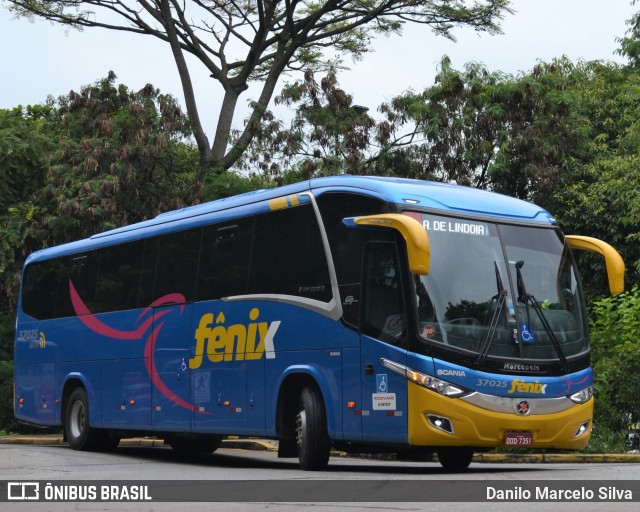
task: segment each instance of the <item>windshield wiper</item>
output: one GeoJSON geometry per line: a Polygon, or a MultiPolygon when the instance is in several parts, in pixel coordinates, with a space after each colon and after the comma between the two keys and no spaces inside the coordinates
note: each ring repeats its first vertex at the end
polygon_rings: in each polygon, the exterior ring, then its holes
{"type": "Polygon", "coordinates": [[[522,259],[515,263],[517,280],[518,296],[518,301],[525,305],[527,317],[527,324],[531,329],[530,315],[528,305],[531,305],[539,318],[555,349],[560,360],[561,366],[565,372],[569,370],[568,362],[560,344],[545,316],[538,302],[534,296],[527,293],[521,269],[525,263],[522,259]]]}
{"type": "Polygon", "coordinates": [[[482,364],[487,357],[489,349],[494,338],[498,323],[500,319],[506,300],[507,294],[496,262],[494,261],[498,294],[492,297],[492,301],[497,301],[492,318],[479,355],[477,363],[482,364]]]}

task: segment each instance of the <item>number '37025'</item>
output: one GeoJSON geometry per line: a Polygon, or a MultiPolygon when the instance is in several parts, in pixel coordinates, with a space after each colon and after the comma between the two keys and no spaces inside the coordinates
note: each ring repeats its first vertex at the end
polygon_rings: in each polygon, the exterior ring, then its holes
{"type": "Polygon", "coordinates": [[[489,379],[477,379],[476,385],[484,387],[489,387],[506,388],[508,383],[506,382],[508,381],[489,379]]]}

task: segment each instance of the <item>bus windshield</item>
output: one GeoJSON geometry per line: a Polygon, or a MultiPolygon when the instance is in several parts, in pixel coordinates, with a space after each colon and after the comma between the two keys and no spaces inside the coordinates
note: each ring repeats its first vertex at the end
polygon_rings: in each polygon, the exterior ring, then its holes
{"type": "Polygon", "coordinates": [[[421,345],[435,345],[473,354],[479,365],[486,359],[559,361],[566,365],[566,358],[585,353],[588,349],[582,294],[573,259],[559,232],[554,229],[510,225],[440,216],[421,213],[420,218],[429,236],[431,248],[431,268],[428,276],[414,276],[421,345]]]}

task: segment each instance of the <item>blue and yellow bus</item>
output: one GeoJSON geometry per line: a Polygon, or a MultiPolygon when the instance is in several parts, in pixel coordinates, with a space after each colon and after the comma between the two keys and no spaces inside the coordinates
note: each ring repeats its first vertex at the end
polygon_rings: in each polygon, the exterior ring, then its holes
{"type": "Polygon", "coordinates": [[[113,449],[123,436],[158,435],[175,449],[212,452],[227,434],[278,439],[280,457],[298,457],[302,469],[321,469],[327,465],[331,448],[354,453],[395,452],[413,456],[436,452],[444,469],[466,469],[474,452],[501,446],[576,449],[586,446],[592,427],[593,398],[586,308],[571,249],[594,251],[605,257],[611,293],[622,292],[624,265],[616,250],[598,239],[563,235],[553,217],[539,206],[493,193],[459,186],[402,179],[341,176],[315,179],[279,188],[258,191],[187,208],[30,255],[25,263],[19,300],[15,346],[15,414],[19,420],[37,425],[62,426],[70,447],[81,450],[113,449]]]}

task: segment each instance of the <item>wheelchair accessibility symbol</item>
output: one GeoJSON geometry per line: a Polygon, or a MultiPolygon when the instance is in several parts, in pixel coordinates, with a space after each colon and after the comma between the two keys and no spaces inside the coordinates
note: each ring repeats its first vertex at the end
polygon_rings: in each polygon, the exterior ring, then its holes
{"type": "Polygon", "coordinates": [[[387,393],[388,391],[388,378],[387,374],[377,374],[376,377],[376,383],[377,393],[387,393]]]}
{"type": "Polygon", "coordinates": [[[534,331],[532,327],[526,324],[520,324],[520,340],[524,343],[535,343],[535,335],[534,331]]]}

